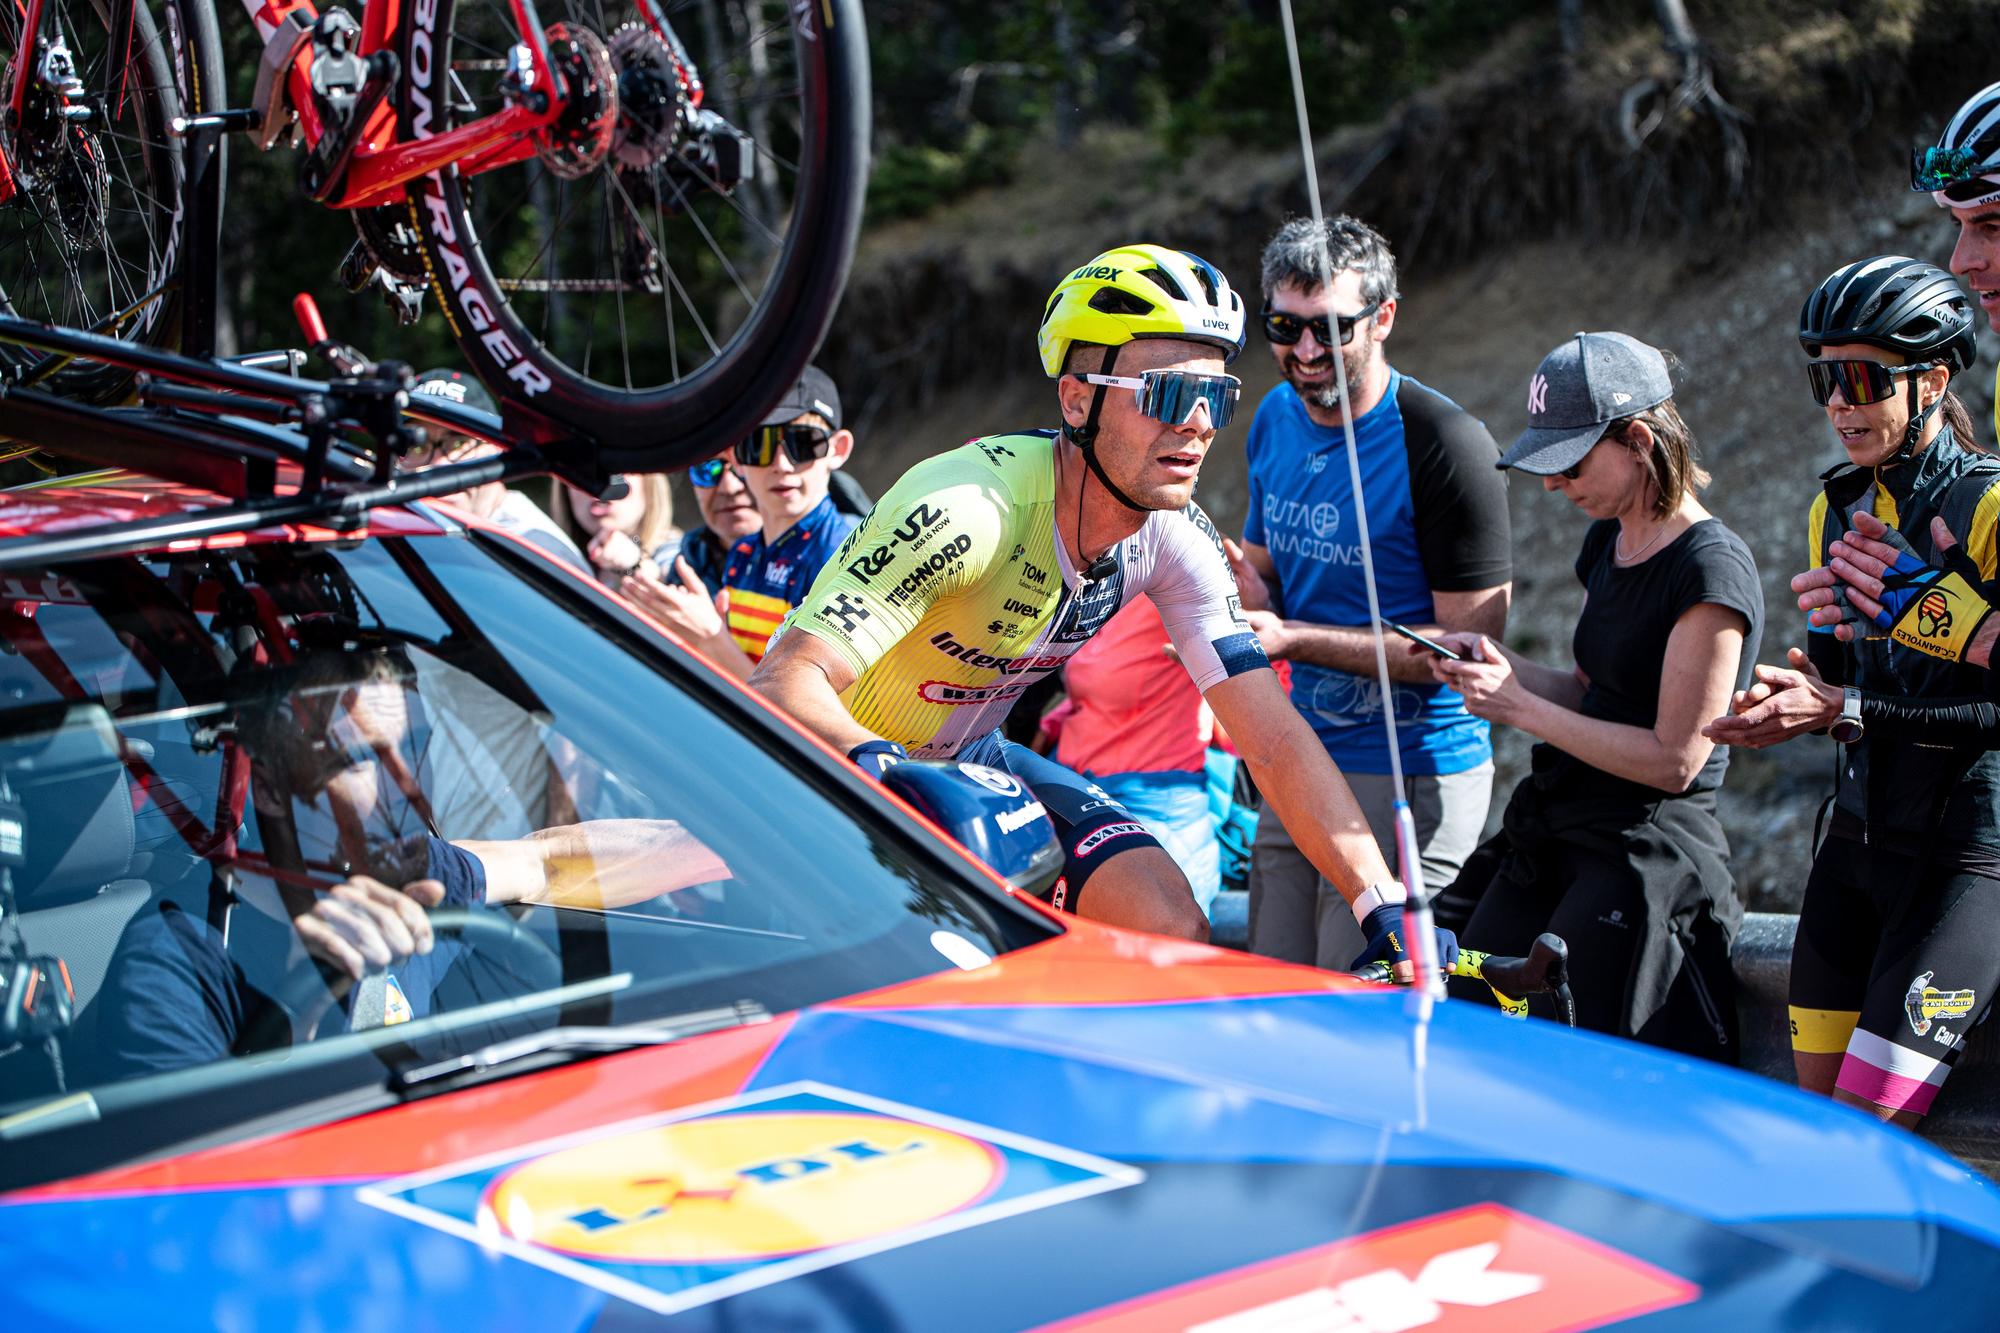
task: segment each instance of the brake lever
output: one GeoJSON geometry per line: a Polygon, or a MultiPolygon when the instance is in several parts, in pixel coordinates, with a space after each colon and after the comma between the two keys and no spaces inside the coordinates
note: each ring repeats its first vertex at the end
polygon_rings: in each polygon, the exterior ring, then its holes
{"type": "MultiPolygon", "coordinates": [[[[1449,974],[1481,980],[1491,989],[1507,1011],[1518,1016],[1526,1012],[1525,997],[1534,994],[1551,994],[1566,1026],[1576,1027],[1575,1007],[1567,973],[1567,944],[1558,936],[1547,932],[1537,937],[1526,957],[1503,957],[1484,954],[1475,950],[1463,949],[1449,974]]],[[[1360,980],[1386,984],[1393,980],[1393,969],[1388,962],[1374,961],[1349,974],[1360,980]]]]}

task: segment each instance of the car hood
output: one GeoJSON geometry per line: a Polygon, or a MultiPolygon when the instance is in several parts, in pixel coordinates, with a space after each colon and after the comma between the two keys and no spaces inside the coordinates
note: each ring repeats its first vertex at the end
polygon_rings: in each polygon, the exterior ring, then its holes
{"type": "Polygon", "coordinates": [[[892,1328],[1157,1327],[1403,1329],[1594,1327],[1645,1314],[1660,1328],[1888,1326],[1922,1300],[1928,1328],[1977,1327],[2000,1257],[2000,1201],[1990,1187],[1910,1135],[1754,1077],[1457,1003],[1418,1021],[1410,997],[1235,955],[1082,930],[1000,961],[661,1049],[632,1052],[285,1134],[11,1195],[0,1203],[0,1284],[8,1305],[58,1326],[429,1328],[819,1327],[892,1328]]]}

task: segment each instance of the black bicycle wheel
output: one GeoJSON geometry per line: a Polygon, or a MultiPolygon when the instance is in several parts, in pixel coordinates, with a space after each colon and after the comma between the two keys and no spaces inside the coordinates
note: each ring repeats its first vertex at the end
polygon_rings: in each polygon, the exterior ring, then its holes
{"type": "MultiPolygon", "coordinates": [[[[18,125],[0,116],[0,137],[13,178],[13,193],[0,206],[0,309],[17,316],[110,333],[151,345],[172,346],[177,338],[178,294],[176,286],[182,171],[178,145],[167,130],[178,109],[173,56],[147,4],[104,0],[45,0],[39,42],[28,43],[37,71],[18,125]]],[[[125,394],[133,372],[93,362],[63,362],[10,347],[1,355],[47,369],[38,382],[61,392],[105,402],[125,394]]],[[[0,86],[9,87],[23,51],[23,6],[5,6],[0,18],[0,86]]]]}
{"type": "MultiPolygon", "coordinates": [[[[557,125],[537,137],[527,160],[472,175],[462,163],[414,183],[408,195],[434,289],[474,370],[493,388],[549,423],[545,444],[582,435],[606,470],[665,471],[710,455],[742,433],[789,387],[823,338],[846,278],[865,191],[870,85],[859,0],[555,0],[539,18],[570,94],[557,125]]],[[[402,133],[416,140],[502,109],[509,91],[509,51],[519,40],[508,4],[495,0],[444,0],[405,7],[402,133]]]]}

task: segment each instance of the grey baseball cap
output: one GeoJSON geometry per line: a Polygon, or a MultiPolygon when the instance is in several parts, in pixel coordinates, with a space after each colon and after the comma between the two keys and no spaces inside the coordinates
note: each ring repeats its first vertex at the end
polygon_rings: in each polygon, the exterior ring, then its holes
{"type": "Polygon", "coordinates": [[[809,365],[794,386],[764,417],[762,424],[769,425],[788,423],[807,413],[817,414],[827,421],[831,429],[838,430],[841,426],[841,407],[839,393],[831,377],[816,366],[809,365]]]}
{"type": "Polygon", "coordinates": [[[1600,439],[1613,421],[1629,417],[1665,402],[1672,396],[1671,376],[1662,352],[1625,334],[1614,332],[1583,332],[1564,342],[1545,357],[1531,379],[1528,402],[1528,425],[1496,465],[1546,477],[1577,465],[1600,439]]]}

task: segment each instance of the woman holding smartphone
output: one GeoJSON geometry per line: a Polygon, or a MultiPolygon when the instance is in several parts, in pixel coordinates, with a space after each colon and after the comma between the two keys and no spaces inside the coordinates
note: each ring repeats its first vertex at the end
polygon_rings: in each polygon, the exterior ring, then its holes
{"type": "Polygon", "coordinates": [[[1431,656],[1435,677],[1460,691],[1472,714],[1537,736],[1532,769],[1509,800],[1501,832],[1473,852],[1451,892],[1478,901],[1463,936],[1480,950],[1521,955],[1543,930],[1568,940],[1578,1025],[1732,1063],[1737,1047],[1729,948],[1742,915],[1714,802],[1728,759],[1700,730],[1748,681],[1762,627],[1763,605],[1755,563],[1745,543],[1701,506],[1695,492],[1708,481],[1674,402],[1667,360],[1660,351],[1621,333],[1584,333],[1551,351],[1530,381],[1528,426],[1498,465],[1531,475],[1594,518],[1574,567],[1586,593],[1568,669],[1543,666],[1476,634],[1440,635],[1459,662],[1431,656]]]}
{"type": "Polygon", "coordinates": [[[1908,1126],[1925,1115],[2000,982],[1993,923],[2000,918],[2000,729],[1976,646],[2000,552],[2000,461],[1970,449],[1972,422],[1948,385],[1975,357],[1974,309],[1950,275],[1913,257],[1881,256],[1846,266],[1823,281],[1802,309],[1800,333],[1810,385],[1851,465],[1827,472],[1807,523],[1812,569],[1792,581],[1813,614],[1805,652],[1792,648],[1789,668],[1759,667],[1758,682],[1709,728],[1717,740],[1759,747],[1811,731],[1825,732],[1838,745],[1832,813],[1805,887],[1788,986],[1798,1084],[1908,1126]],[[1830,597],[1833,574],[1862,583],[1830,597]]]}

